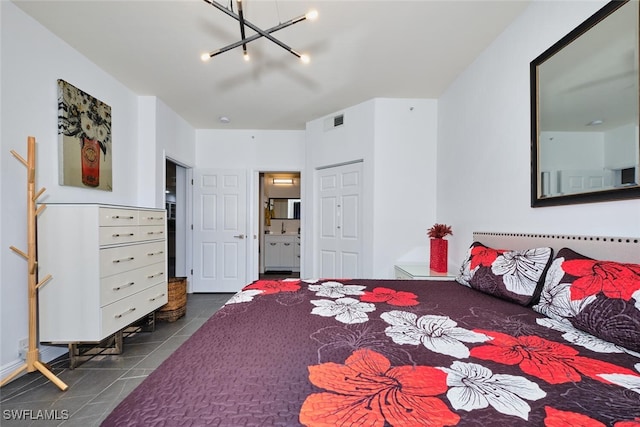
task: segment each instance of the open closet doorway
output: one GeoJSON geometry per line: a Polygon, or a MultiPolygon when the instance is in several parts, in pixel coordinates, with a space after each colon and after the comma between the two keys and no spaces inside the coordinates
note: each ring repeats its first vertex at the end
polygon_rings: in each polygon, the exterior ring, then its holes
{"type": "Polygon", "coordinates": [[[188,201],[187,180],[188,169],[185,167],[167,158],[165,168],[165,184],[165,204],[167,212],[167,229],[168,273],[169,277],[190,277],[187,273],[188,246],[187,243],[188,238],[187,233],[188,201]]]}
{"type": "Polygon", "coordinates": [[[259,269],[260,277],[275,279],[300,277],[301,253],[301,218],[302,208],[301,195],[300,172],[275,172],[271,171],[259,173],[258,211],[259,215],[259,269]]]}

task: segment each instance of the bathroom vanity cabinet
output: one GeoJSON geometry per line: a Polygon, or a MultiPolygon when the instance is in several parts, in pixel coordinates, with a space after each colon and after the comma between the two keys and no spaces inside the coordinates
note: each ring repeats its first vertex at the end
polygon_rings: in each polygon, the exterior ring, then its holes
{"type": "Polygon", "coordinates": [[[279,235],[273,234],[267,234],[265,237],[265,254],[264,259],[265,271],[300,271],[300,236],[297,234],[283,234],[279,235]]]}

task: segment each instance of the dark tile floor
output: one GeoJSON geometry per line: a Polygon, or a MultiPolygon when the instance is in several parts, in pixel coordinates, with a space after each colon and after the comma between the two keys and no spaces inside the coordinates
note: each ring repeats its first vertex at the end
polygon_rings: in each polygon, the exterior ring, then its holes
{"type": "Polygon", "coordinates": [[[119,355],[96,356],[70,370],[68,357],[62,357],[50,363],[50,369],[70,387],[64,393],[38,372],[23,375],[0,389],[0,407],[1,411],[0,426],[46,426],[83,427],[98,426],[115,407],[121,401],[230,298],[233,294],[188,294],[186,315],[174,322],[156,322],[154,332],[136,332],[124,338],[124,351],[119,355]]]}

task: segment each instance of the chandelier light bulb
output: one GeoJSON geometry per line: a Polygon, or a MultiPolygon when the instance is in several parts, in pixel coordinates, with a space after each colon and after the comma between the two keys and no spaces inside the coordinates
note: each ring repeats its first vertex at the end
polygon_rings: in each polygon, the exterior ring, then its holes
{"type": "Polygon", "coordinates": [[[314,9],[307,12],[307,14],[305,16],[306,19],[312,21],[318,18],[318,11],[314,9]]]}
{"type": "Polygon", "coordinates": [[[303,54],[300,57],[300,61],[301,59],[302,63],[307,64],[310,62],[310,58],[309,55],[305,54],[303,54]]]}
{"type": "Polygon", "coordinates": [[[248,53],[249,52],[244,52],[243,55],[243,59],[247,62],[251,61],[250,60],[250,57],[248,53]]]}
{"type": "Polygon", "coordinates": [[[203,53],[200,58],[204,62],[208,61],[210,58],[210,54],[208,53],[203,53]]]}

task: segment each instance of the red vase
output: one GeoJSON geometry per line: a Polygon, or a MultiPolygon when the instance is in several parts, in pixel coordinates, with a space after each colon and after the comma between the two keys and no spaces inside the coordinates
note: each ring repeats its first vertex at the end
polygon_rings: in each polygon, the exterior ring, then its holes
{"type": "Polygon", "coordinates": [[[448,241],[444,239],[430,239],[430,269],[436,272],[445,273],[447,272],[448,241]]]}
{"type": "Polygon", "coordinates": [[[95,187],[99,186],[100,147],[97,141],[93,139],[84,138],[81,151],[82,179],[83,184],[91,187],[95,187]]]}

